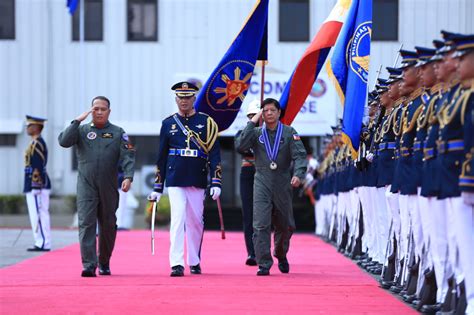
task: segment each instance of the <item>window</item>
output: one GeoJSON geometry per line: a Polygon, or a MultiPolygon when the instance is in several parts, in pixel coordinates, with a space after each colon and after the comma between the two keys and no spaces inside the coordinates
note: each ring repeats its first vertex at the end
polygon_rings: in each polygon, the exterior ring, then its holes
{"type": "Polygon", "coordinates": [[[374,0],[373,15],[373,35],[372,40],[377,41],[398,41],[398,14],[399,16],[398,7],[398,0],[374,0]]]}
{"type": "Polygon", "coordinates": [[[127,7],[127,37],[128,41],[158,41],[157,28],[157,11],[157,0],[128,0],[127,7]]]}
{"type": "Polygon", "coordinates": [[[305,42],[309,41],[309,0],[279,0],[279,41],[284,42],[305,42]]]}
{"type": "Polygon", "coordinates": [[[0,0],[0,39],[15,39],[15,4],[14,0],[0,0]]]}
{"type": "MultiPolygon", "coordinates": [[[[12,147],[16,146],[16,135],[14,134],[0,134],[0,147],[4,147],[7,146],[12,147]]],[[[0,0],[1,1],[3,0],[0,0]]]]}
{"type": "MultiPolygon", "coordinates": [[[[84,27],[85,25],[84,39],[87,41],[103,41],[103,0],[84,0],[85,4],[84,17],[84,27]]],[[[80,15],[80,3],[72,16],[72,35],[73,41],[79,41],[80,15]]]]}

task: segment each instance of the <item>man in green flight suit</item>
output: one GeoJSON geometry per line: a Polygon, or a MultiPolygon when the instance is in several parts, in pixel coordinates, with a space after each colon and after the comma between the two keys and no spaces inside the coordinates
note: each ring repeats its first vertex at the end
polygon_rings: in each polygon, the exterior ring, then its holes
{"type": "Polygon", "coordinates": [[[109,263],[116,239],[116,217],[115,212],[118,207],[119,195],[117,189],[117,176],[119,160],[124,173],[124,179],[120,189],[126,193],[130,188],[133,177],[135,158],[135,151],[123,129],[110,123],[108,119],[110,114],[110,102],[106,97],[98,96],[92,100],[92,108],[79,116],[59,135],[59,144],[66,148],[76,145],[78,165],[77,202],[79,225],[79,237],[83,269],[81,277],[94,277],[98,259],[100,275],[111,275],[109,263]],[[96,236],[97,221],[99,225],[99,256],[97,259],[96,236]],[[92,122],[80,126],[82,121],[86,119],[92,112],[92,122]]]}
{"type": "Polygon", "coordinates": [[[306,152],[303,144],[295,130],[291,127],[284,125],[279,121],[281,110],[279,102],[274,99],[268,98],[263,101],[261,106],[262,110],[252,118],[236,140],[237,150],[244,151],[253,149],[255,156],[255,164],[256,170],[254,186],[254,205],[253,222],[254,234],[253,239],[258,267],[257,275],[262,276],[268,275],[273,262],[271,254],[271,225],[275,227],[274,241],[275,245],[273,254],[278,260],[279,270],[283,273],[289,273],[289,264],[287,258],[290,238],[295,227],[292,204],[292,187],[298,187],[304,178],[306,171],[306,152]],[[255,127],[261,116],[265,124],[261,127],[255,127]]]}

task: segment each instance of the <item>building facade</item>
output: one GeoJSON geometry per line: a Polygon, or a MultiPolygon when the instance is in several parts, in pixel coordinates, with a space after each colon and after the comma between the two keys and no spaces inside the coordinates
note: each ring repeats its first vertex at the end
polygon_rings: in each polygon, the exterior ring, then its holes
{"type": "MultiPolygon", "coordinates": [[[[106,95],[111,101],[111,122],[123,126],[137,146],[137,169],[134,187],[135,194],[148,194],[156,158],[161,120],[176,111],[176,106],[170,88],[178,80],[189,79],[205,80],[217,64],[242,26],[256,1],[252,0],[85,0],[85,41],[79,41],[79,9],[72,17],[67,10],[65,0],[0,0],[0,168],[3,179],[0,183],[0,194],[21,194],[23,181],[23,156],[28,140],[24,128],[24,115],[28,114],[47,118],[44,136],[49,147],[48,169],[53,185],[53,194],[75,194],[76,176],[74,151],[61,148],[57,141],[58,134],[70,121],[90,107],[90,100],[97,95],[106,95]]],[[[392,66],[401,43],[405,49],[412,49],[414,45],[430,46],[432,39],[439,38],[439,30],[444,29],[465,33],[474,33],[474,0],[374,0],[374,18],[370,81],[372,87],[379,65],[392,66]]],[[[268,31],[268,50],[269,62],[266,69],[266,95],[277,97],[300,57],[337,0],[270,0],[268,31]]],[[[321,78],[295,122],[295,127],[310,145],[318,147],[318,137],[328,132],[342,111],[332,88],[322,70],[321,78]]],[[[224,199],[233,203],[238,197],[239,158],[233,151],[233,136],[238,124],[220,136],[224,174],[224,199]]],[[[247,99],[257,98],[260,92],[259,73],[257,69],[247,99]]],[[[239,124],[246,123],[241,114],[239,124]]]]}

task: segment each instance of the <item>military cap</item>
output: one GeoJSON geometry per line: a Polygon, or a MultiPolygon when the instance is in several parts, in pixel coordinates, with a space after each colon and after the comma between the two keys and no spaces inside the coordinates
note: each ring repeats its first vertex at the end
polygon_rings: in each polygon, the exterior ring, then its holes
{"type": "Polygon", "coordinates": [[[36,117],[28,115],[26,115],[26,125],[44,125],[44,124],[47,119],[36,117]]]}
{"type": "Polygon", "coordinates": [[[184,81],[183,82],[179,82],[175,84],[170,88],[175,91],[177,97],[190,97],[195,95],[199,89],[197,86],[192,83],[184,81]]]}
{"type": "Polygon", "coordinates": [[[387,81],[388,84],[394,83],[402,78],[402,74],[403,72],[401,68],[387,67],[386,68],[389,74],[389,78],[387,81]]]}
{"type": "Polygon", "coordinates": [[[400,56],[402,57],[402,64],[400,68],[404,70],[405,69],[414,65],[417,63],[418,57],[417,53],[413,51],[405,50],[402,49],[398,52],[400,52],[400,56]]]}
{"type": "Polygon", "coordinates": [[[471,35],[460,35],[453,37],[452,41],[453,40],[456,51],[454,55],[454,57],[460,57],[472,51],[474,51],[474,34],[469,34],[471,35]]]}
{"type": "Polygon", "coordinates": [[[443,30],[441,32],[442,37],[444,41],[444,45],[442,48],[438,49],[437,53],[444,55],[451,51],[455,48],[453,38],[462,34],[450,32],[443,30]]]}
{"type": "Polygon", "coordinates": [[[437,40],[433,40],[433,44],[436,49],[436,53],[430,58],[430,62],[438,61],[443,59],[443,55],[442,55],[441,51],[445,45],[445,42],[441,40],[435,39],[437,40]]]}
{"type": "Polygon", "coordinates": [[[416,65],[417,67],[422,66],[431,62],[431,58],[436,54],[436,49],[423,47],[417,46],[415,46],[416,51],[418,55],[418,62],[416,65]]]}

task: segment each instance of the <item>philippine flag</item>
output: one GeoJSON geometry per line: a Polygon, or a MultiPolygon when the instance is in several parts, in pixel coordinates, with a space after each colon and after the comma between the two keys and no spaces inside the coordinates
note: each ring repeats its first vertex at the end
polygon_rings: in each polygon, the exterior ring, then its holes
{"type": "Polygon", "coordinates": [[[339,0],[336,4],[325,21],[300,60],[287,83],[280,99],[280,103],[284,114],[281,120],[284,124],[290,125],[302,107],[314,84],[319,73],[323,66],[331,48],[335,45],[338,36],[342,27],[345,16],[351,4],[351,0],[339,0]]]}

